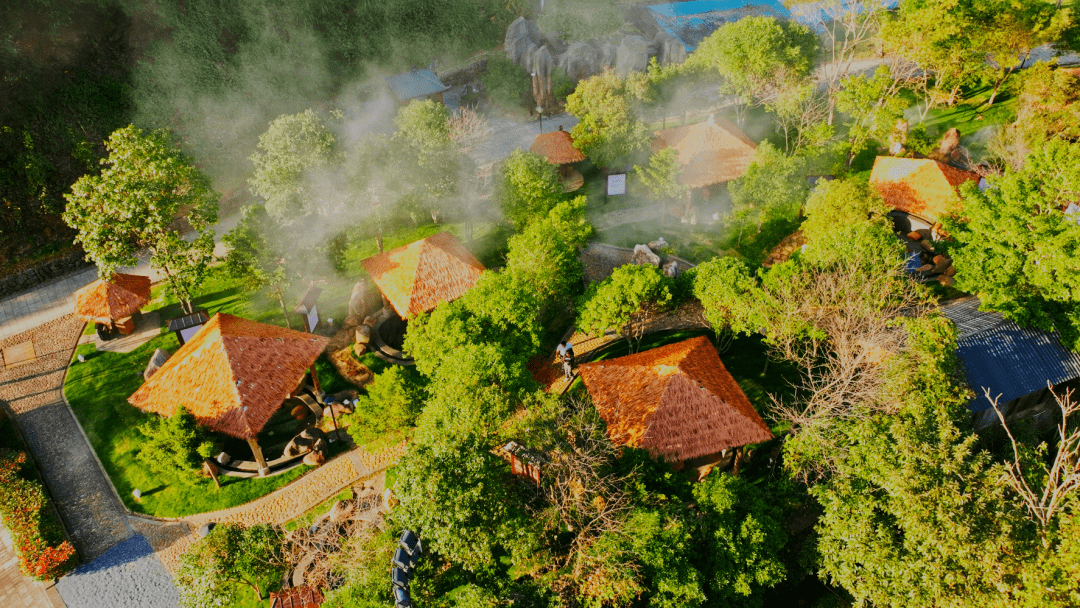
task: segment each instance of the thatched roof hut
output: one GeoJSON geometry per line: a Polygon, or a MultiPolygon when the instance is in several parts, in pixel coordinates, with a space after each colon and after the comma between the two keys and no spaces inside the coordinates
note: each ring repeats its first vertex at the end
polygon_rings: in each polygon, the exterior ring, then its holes
{"type": "Polygon", "coordinates": [[[321,593],[316,589],[306,586],[289,588],[279,592],[270,592],[270,608],[316,608],[322,604],[325,600],[321,593]]]}
{"type": "Polygon", "coordinates": [[[243,439],[253,439],[290,394],[295,390],[328,343],[328,338],[217,313],[127,400],[134,406],[144,411],[170,416],[180,404],[186,407],[200,424],[214,431],[243,439]]]}
{"type": "Polygon", "coordinates": [[[934,221],[959,204],[957,188],[967,181],[979,182],[979,174],[962,170],[929,158],[903,158],[887,156],[878,156],[875,161],[869,180],[891,208],[929,220],[934,221]]]}
{"type": "Polygon", "coordinates": [[[557,165],[564,165],[585,160],[586,156],[573,145],[573,140],[570,134],[562,129],[561,124],[558,130],[538,135],[529,150],[544,157],[551,163],[557,165]]]}
{"type": "Polygon", "coordinates": [[[732,123],[724,119],[711,116],[705,122],[658,131],[650,147],[654,153],[669,147],[675,149],[682,171],[681,183],[692,189],[730,181],[741,176],[755,158],[756,144],[732,123]]]}
{"type": "Polygon", "coordinates": [[[151,279],[145,276],[116,273],[112,275],[108,281],[98,280],[75,292],[75,314],[88,321],[111,325],[119,320],[132,315],[149,302],[151,297],[151,279]]]}
{"type": "Polygon", "coordinates": [[[465,246],[448,232],[443,232],[362,260],[361,264],[401,318],[408,319],[433,309],[440,303],[455,300],[473,286],[485,268],[465,246]]]}
{"type": "Polygon", "coordinates": [[[643,448],[676,464],[720,453],[727,449],[772,439],[773,435],[721,361],[713,345],[703,336],[622,357],[580,365],[579,371],[598,411],[607,424],[609,436],[614,444],[643,448]]]}

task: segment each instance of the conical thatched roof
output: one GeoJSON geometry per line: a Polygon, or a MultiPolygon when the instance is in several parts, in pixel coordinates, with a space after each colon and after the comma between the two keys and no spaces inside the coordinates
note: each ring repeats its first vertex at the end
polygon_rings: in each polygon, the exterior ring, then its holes
{"type": "Polygon", "coordinates": [[[682,171],[681,183],[692,189],[730,181],[741,176],[755,158],[756,145],[730,121],[711,116],[705,122],[668,129],[657,132],[651,146],[653,153],[669,147],[675,149],[682,171]]]}
{"type": "Polygon", "coordinates": [[[443,232],[361,261],[362,266],[370,275],[380,290],[403,319],[409,319],[417,315],[434,309],[438,304],[458,298],[471,288],[484,270],[483,265],[451,233],[443,232]]]}
{"type": "Polygon", "coordinates": [[[131,315],[149,302],[151,296],[150,277],[116,273],[111,276],[109,281],[97,280],[75,293],[75,314],[90,322],[110,323],[131,315]]]}
{"type": "Polygon", "coordinates": [[[674,463],[718,453],[725,449],[768,440],[774,436],[722,363],[713,346],[704,336],[619,358],[580,365],[580,373],[598,411],[607,424],[609,437],[616,444],[643,448],[674,463]]]}
{"type": "Polygon", "coordinates": [[[573,144],[573,140],[569,133],[562,130],[561,125],[558,130],[538,135],[531,146],[530,151],[545,157],[551,164],[560,165],[583,161],[586,157],[573,144]]]}
{"type": "Polygon", "coordinates": [[[901,158],[888,156],[878,156],[875,161],[869,181],[878,191],[890,207],[930,220],[935,220],[959,203],[957,188],[966,181],[979,181],[978,174],[955,168],[932,159],[901,158]]]}
{"type": "Polygon", "coordinates": [[[252,438],[259,432],[323,351],[329,342],[327,338],[219,313],[215,315],[127,400],[137,408],[165,416],[171,416],[179,404],[185,406],[204,427],[239,438],[252,438]]]}

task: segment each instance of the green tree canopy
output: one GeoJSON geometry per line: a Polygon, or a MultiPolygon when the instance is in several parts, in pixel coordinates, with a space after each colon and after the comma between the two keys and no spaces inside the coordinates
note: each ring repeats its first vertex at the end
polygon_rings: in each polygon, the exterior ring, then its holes
{"type": "Polygon", "coordinates": [[[744,105],[768,104],[774,101],[786,90],[803,82],[813,68],[820,44],[813,32],[803,25],[766,16],[753,16],[724,24],[702,41],[686,63],[688,68],[714,72],[723,78],[723,90],[739,97],[744,105]]]}
{"type": "Polygon", "coordinates": [[[232,585],[249,586],[259,599],[263,598],[263,590],[280,581],[281,569],[286,566],[282,558],[280,546],[283,540],[279,531],[266,524],[247,527],[231,523],[222,523],[215,526],[206,537],[196,542],[182,557],[176,580],[180,591],[181,605],[185,608],[202,608],[206,606],[223,605],[234,600],[232,585]]]}
{"type": "Polygon", "coordinates": [[[1080,199],[1080,144],[1055,140],[1032,152],[1020,171],[1009,170],[1000,178],[989,178],[990,187],[982,191],[972,185],[961,189],[963,205],[962,216],[943,219],[944,228],[956,241],[949,250],[957,270],[957,285],[961,290],[979,294],[984,308],[998,311],[1018,323],[1060,332],[1064,342],[1074,349],[1080,348],[1080,230],[1074,216],[1066,216],[1063,211],[1069,203],[1080,199]]]}
{"type": "Polygon", "coordinates": [[[496,196],[504,217],[520,229],[534,218],[544,216],[558,203],[563,199],[563,189],[556,166],[550,163],[543,157],[534,153],[515,149],[500,167],[496,196]]]}
{"type": "Polygon", "coordinates": [[[593,283],[582,297],[579,305],[578,330],[600,336],[608,330],[619,331],[632,347],[639,343],[650,319],[670,302],[672,297],[668,281],[656,266],[628,264],[615,269],[610,277],[599,283],[593,283]]]}
{"type": "Polygon", "coordinates": [[[83,246],[88,258],[97,264],[100,278],[108,278],[122,266],[133,266],[137,264],[136,252],[144,247],[151,251],[151,265],[165,272],[169,293],[178,298],[187,312],[191,312],[192,293],[201,284],[213,255],[214,233],[209,227],[217,221],[219,195],[212,189],[208,178],[171,142],[167,130],[157,130],[146,133],[132,125],[113,132],[106,144],[109,156],[101,161],[104,168],[101,173],[84,175],[72,186],[63,220],[80,232],[75,240],[83,246]],[[183,217],[196,233],[193,240],[185,240],[173,227],[177,217],[183,217]]]}
{"type": "Polygon", "coordinates": [[[280,248],[286,241],[283,233],[261,205],[254,205],[244,208],[240,223],[222,238],[226,251],[224,266],[229,275],[249,291],[267,288],[268,294],[279,302],[286,325],[291,328],[288,309],[283,301],[290,283],[289,267],[289,256],[280,248]]]}
{"type": "Polygon", "coordinates": [[[806,158],[801,155],[789,155],[764,140],[756,149],[755,158],[743,175],[729,183],[732,205],[731,223],[738,227],[738,243],[740,243],[744,230],[749,223],[755,221],[759,232],[764,223],[776,220],[792,220],[797,217],[799,209],[806,200],[810,189],[806,179],[807,165],[806,158]]]}
{"type": "Polygon", "coordinates": [[[249,159],[256,167],[249,181],[253,192],[265,199],[267,210],[279,223],[288,224],[316,212],[319,203],[317,190],[310,181],[317,171],[330,169],[340,161],[335,151],[336,140],[314,111],[309,109],[301,113],[282,115],[272,121],[267,131],[259,137],[258,151],[249,159]]]}
{"type": "Polygon", "coordinates": [[[617,167],[624,164],[645,147],[650,139],[647,126],[638,116],[634,106],[636,97],[625,81],[609,69],[605,72],[580,82],[573,93],[567,97],[566,110],[578,117],[579,122],[571,131],[575,146],[600,167],[617,167]]]}
{"type": "Polygon", "coordinates": [[[688,188],[681,183],[682,169],[678,161],[675,149],[668,147],[650,156],[648,165],[642,167],[634,164],[633,173],[641,188],[657,199],[672,199],[681,197],[688,192],[688,188]]]}
{"type": "Polygon", "coordinates": [[[154,416],[138,428],[143,438],[138,456],[139,460],[153,470],[166,475],[182,478],[194,478],[203,459],[212,456],[215,451],[215,445],[205,430],[198,426],[193,415],[182,406],[178,406],[171,417],[154,416]]]}
{"type": "Polygon", "coordinates": [[[727,330],[748,335],[757,331],[763,321],[756,317],[753,301],[758,282],[744,262],[736,258],[724,256],[704,262],[696,268],[693,278],[693,295],[703,304],[705,317],[716,332],[727,330]]]}

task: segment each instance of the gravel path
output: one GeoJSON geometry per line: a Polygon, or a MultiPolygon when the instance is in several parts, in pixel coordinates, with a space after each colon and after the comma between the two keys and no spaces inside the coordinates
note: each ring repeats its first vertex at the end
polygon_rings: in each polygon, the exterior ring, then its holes
{"type": "Polygon", "coordinates": [[[171,577],[156,556],[147,540],[142,535],[134,535],[112,548],[92,563],[85,564],[60,580],[57,585],[60,595],[69,608],[178,608],[179,596],[171,577]]]}

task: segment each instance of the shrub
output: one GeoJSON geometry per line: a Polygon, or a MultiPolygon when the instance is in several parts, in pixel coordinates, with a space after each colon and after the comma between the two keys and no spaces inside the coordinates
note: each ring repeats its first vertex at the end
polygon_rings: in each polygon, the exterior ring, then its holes
{"type": "Polygon", "coordinates": [[[196,423],[194,416],[182,406],[178,406],[173,415],[167,418],[156,416],[139,427],[139,431],[145,436],[143,447],[138,454],[139,460],[152,469],[162,474],[186,477],[194,475],[198,468],[203,454],[213,455],[216,451],[214,444],[205,437],[205,433],[196,423]]]}
{"type": "Polygon", "coordinates": [[[481,82],[488,91],[491,102],[498,108],[503,110],[518,109],[532,106],[532,86],[530,74],[522,68],[513,63],[509,58],[499,52],[487,60],[486,75],[481,77],[481,82]]]}
{"type": "Polygon", "coordinates": [[[75,550],[68,541],[56,542],[61,536],[58,522],[47,512],[48,502],[41,484],[24,478],[19,475],[26,460],[26,454],[11,450],[0,450],[0,517],[11,535],[23,574],[38,580],[50,580],[65,574],[74,566],[75,550]]]}

